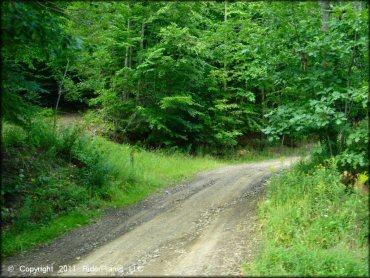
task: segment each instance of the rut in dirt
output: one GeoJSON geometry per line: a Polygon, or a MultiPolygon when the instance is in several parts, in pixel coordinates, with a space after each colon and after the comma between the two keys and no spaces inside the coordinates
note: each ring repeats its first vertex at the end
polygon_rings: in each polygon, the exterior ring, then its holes
{"type": "Polygon", "coordinates": [[[196,178],[186,183],[175,186],[154,195],[136,205],[121,209],[111,210],[94,224],[72,231],[48,245],[42,246],[36,250],[5,260],[2,265],[3,275],[29,276],[29,273],[19,272],[20,266],[53,266],[53,271],[36,275],[99,276],[116,276],[139,275],[147,276],[160,275],[183,276],[196,275],[241,275],[241,265],[254,257],[259,247],[260,231],[256,208],[258,202],[263,196],[266,181],[272,173],[289,166],[299,158],[290,158],[284,161],[274,160],[226,167],[199,174],[196,178]],[[15,268],[11,273],[7,270],[10,265],[15,268]]]}

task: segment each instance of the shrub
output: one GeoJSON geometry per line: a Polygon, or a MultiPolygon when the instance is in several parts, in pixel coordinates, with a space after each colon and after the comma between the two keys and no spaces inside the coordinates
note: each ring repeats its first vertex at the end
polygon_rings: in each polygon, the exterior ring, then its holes
{"type": "Polygon", "coordinates": [[[49,150],[56,147],[58,144],[58,136],[56,132],[52,127],[53,125],[50,119],[34,119],[31,123],[27,128],[28,135],[27,135],[29,143],[31,146],[45,150],[49,150]]]}
{"type": "Polygon", "coordinates": [[[346,144],[345,150],[337,157],[338,165],[341,170],[347,170],[353,173],[356,173],[366,171],[369,164],[368,156],[369,152],[368,146],[369,140],[369,134],[368,121],[369,120],[365,119],[352,129],[347,139],[346,144]]]}
{"type": "Polygon", "coordinates": [[[40,118],[31,122],[27,127],[23,128],[5,123],[3,129],[3,136],[6,147],[4,153],[6,168],[3,178],[3,185],[1,189],[1,201],[5,204],[2,208],[2,213],[7,225],[15,224],[13,228],[20,230],[37,223],[47,223],[53,218],[79,208],[92,206],[95,201],[91,196],[94,190],[89,190],[94,187],[98,187],[105,183],[110,175],[111,170],[103,158],[101,152],[96,145],[92,146],[88,137],[82,137],[82,130],[80,126],[73,126],[54,129],[52,122],[46,118],[40,118]],[[74,154],[75,162],[79,157],[82,161],[78,168],[69,163],[74,154]]]}
{"type": "Polygon", "coordinates": [[[64,156],[70,161],[71,161],[72,155],[72,150],[77,141],[82,135],[82,127],[78,125],[71,125],[73,126],[64,127],[59,129],[58,132],[58,152],[64,156]]]}
{"type": "Polygon", "coordinates": [[[117,173],[117,172],[113,165],[109,161],[104,158],[104,154],[102,150],[98,145],[97,141],[91,137],[86,135],[79,138],[78,139],[72,150],[72,154],[77,160],[82,162],[86,167],[81,170],[81,174],[85,182],[91,187],[97,189],[99,188],[113,176],[117,173]]]}
{"type": "Polygon", "coordinates": [[[17,147],[21,146],[26,143],[27,135],[25,131],[22,127],[6,123],[3,123],[2,130],[2,141],[4,148],[17,147]]]}

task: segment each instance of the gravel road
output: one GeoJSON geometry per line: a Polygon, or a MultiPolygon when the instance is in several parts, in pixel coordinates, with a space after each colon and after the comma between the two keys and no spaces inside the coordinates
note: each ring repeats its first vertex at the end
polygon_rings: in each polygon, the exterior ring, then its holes
{"type": "Polygon", "coordinates": [[[263,196],[264,184],[272,173],[289,166],[299,158],[289,158],[284,161],[274,160],[230,166],[202,173],[190,181],[164,190],[133,206],[120,209],[109,209],[104,216],[92,224],[72,231],[49,244],[2,261],[2,275],[7,276],[50,276],[54,275],[71,276],[116,276],[139,275],[145,276],[162,275],[178,276],[201,275],[241,275],[241,264],[251,259],[256,252],[261,234],[256,213],[257,202],[263,196]]]}

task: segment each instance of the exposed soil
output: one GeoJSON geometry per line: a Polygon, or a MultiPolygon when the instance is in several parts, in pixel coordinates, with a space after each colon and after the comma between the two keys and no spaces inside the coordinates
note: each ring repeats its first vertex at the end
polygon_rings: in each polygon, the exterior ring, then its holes
{"type": "Polygon", "coordinates": [[[77,276],[81,275],[114,276],[141,275],[145,276],[162,275],[181,276],[198,275],[241,275],[241,265],[255,256],[260,238],[260,229],[256,212],[257,202],[263,195],[265,182],[274,172],[288,166],[298,158],[290,158],[284,161],[276,160],[225,167],[200,174],[189,182],[175,186],[158,193],[135,205],[120,209],[109,209],[104,216],[91,225],[74,230],[51,243],[30,251],[5,260],[2,264],[2,274],[6,276],[57,275],[77,276]],[[32,274],[25,269],[50,266],[48,270],[40,268],[32,274]]]}

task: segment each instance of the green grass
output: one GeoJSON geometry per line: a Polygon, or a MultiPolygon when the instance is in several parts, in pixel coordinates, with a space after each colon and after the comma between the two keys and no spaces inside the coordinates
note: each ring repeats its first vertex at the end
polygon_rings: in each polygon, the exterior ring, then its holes
{"type": "Polygon", "coordinates": [[[122,207],[138,202],[155,192],[188,179],[202,171],[233,164],[276,158],[284,159],[285,156],[304,154],[306,149],[292,149],[284,147],[267,148],[263,151],[243,150],[239,154],[222,159],[217,159],[210,156],[193,156],[178,152],[159,151],[148,151],[128,145],[118,144],[103,138],[80,133],[81,129],[74,127],[61,129],[56,132],[50,130],[51,122],[37,121],[31,127],[28,132],[18,127],[7,124],[3,125],[3,141],[7,157],[4,161],[5,170],[3,184],[2,199],[7,194],[15,197],[14,204],[6,204],[17,208],[15,213],[3,207],[2,212],[5,225],[2,242],[3,256],[11,256],[18,252],[29,249],[38,244],[46,242],[76,227],[89,223],[89,220],[100,215],[97,210],[107,207],[122,207]],[[70,161],[70,157],[79,163],[76,167],[70,161]]]}
{"type": "Polygon", "coordinates": [[[242,156],[236,156],[224,159],[219,159],[209,156],[200,157],[187,155],[182,153],[167,153],[164,151],[155,151],[151,152],[143,150],[139,150],[134,147],[127,145],[120,145],[97,136],[91,143],[92,148],[98,148],[105,153],[106,162],[112,166],[118,174],[114,183],[103,189],[111,195],[110,204],[121,206],[131,204],[140,201],[150,194],[163,188],[190,178],[199,172],[227,165],[248,162],[252,162],[278,158],[283,159],[289,156],[298,155],[305,155],[307,152],[306,148],[292,149],[284,147],[272,148],[267,148],[263,151],[259,152],[253,150],[249,150],[242,156]],[[133,152],[133,161],[130,160],[132,150],[133,152]]]}
{"type": "Polygon", "coordinates": [[[267,146],[261,150],[254,149],[250,147],[240,149],[235,153],[230,155],[224,158],[230,163],[242,163],[255,162],[274,159],[279,159],[283,160],[288,157],[295,156],[301,156],[303,157],[307,155],[313,147],[315,145],[303,145],[299,147],[293,148],[285,146],[267,146]]]}
{"type": "Polygon", "coordinates": [[[244,272],[246,276],[268,276],[279,275],[312,276],[322,275],[327,276],[368,276],[369,272],[368,265],[368,229],[369,225],[368,196],[358,191],[347,192],[344,185],[339,182],[339,173],[336,169],[319,166],[314,167],[309,165],[302,164],[272,179],[268,187],[267,199],[260,206],[260,215],[263,226],[264,238],[260,254],[251,262],[245,265],[244,272]]]}
{"type": "Polygon", "coordinates": [[[163,188],[182,181],[191,177],[199,172],[226,165],[229,163],[209,157],[194,157],[179,153],[167,154],[161,151],[151,152],[143,150],[139,150],[129,145],[122,145],[111,142],[103,138],[95,138],[91,143],[94,148],[98,148],[104,152],[106,163],[110,164],[116,174],[115,180],[111,183],[107,185],[102,189],[110,195],[108,205],[123,206],[137,202],[145,198],[150,194],[163,188]],[[133,151],[133,160],[131,160],[131,154],[133,151]]]}
{"type": "Polygon", "coordinates": [[[76,167],[68,162],[68,158],[63,158],[53,145],[58,144],[60,151],[65,149],[64,142],[68,140],[69,133],[62,130],[56,135],[46,131],[52,138],[46,138],[43,132],[44,124],[33,128],[39,131],[30,134],[38,138],[36,146],[30,146],[34,142],[21,128],[5,125],[3,140],[8,158],[5,161],[7,168],[4,178],[5,185],[2,194],[2,199],[7,194],[17,197],[10,206],[18,205],[16,215],[9,215],[9,209],[2,208],[2,213],[7,222],[2,235],[2,257],[10,256],[20,251],[27,250],[38,244],[47,242],[73,228],[89,223],[89,220],[100,215],[97,210],[106,207],[121,207],[138,202],[154,192],[193,176],[198,172],[225,165],[227,163],[210,157],[198,158],[179,153],[167,154],[161,151],[151,152],[143,150],[132,152],[134,147],[111,142],[103,138],[86,135],[80,137],[73,146],[71,155],[86,164],[83,168],[76,167]],[[135,159],[131,161],[131,153],[135,159]]]}
{"type": "Polygon", "coordinates": [[[2,246],[2,254],[4,257],[13,255],[17,251],[22,251],[30,249],[38,244],[45,243],[53,239],[74,228],[90,223],[92,219],[101,215],[101,210],[96,210],[94,211],[84,211],[72,212],[66,215],[60,216],[46,225],[29,226],[28,229],[21,232],[12,229],[3,231],[2,246]]]}

